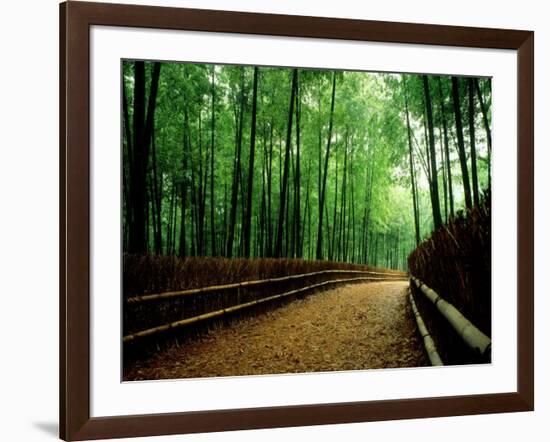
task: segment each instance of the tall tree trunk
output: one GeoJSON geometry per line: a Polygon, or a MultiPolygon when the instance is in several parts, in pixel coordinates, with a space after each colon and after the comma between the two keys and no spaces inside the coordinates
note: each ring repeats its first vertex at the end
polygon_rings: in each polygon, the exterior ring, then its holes
{"type": "MultiPolygon", "coordinates": [[[[181,180],[181,222],[179,242],[179,256],[183,257],[187,256],[187,237],[186,226],[187,197],[188,181],[187,176],[189,159],[191,155],[189,119],[188,108],[188,99],[184,97],[185,101],[184,105],[183,138],[182,170],[185,172],[181,180]]],[[[190,233],[191,239],[194,236],[193,229],[191,229],[190,233]]],[[[173,236],[175,244],[175,232],[173,236]]],[[[191,195],[193,196],[194,192],[192,190],[191,195]]],[[[191,185],[193,185],[193,180],[191,180],[191,185]]],[[[195,253],[191,252],[192,256],[195,253]]]]}
{"type": "Polygon", "coordinates": [[[288,119],[285,154],[284,161],[284,167],[282,181],[282,186],[280,198],[280,202],[278,224],[277,235],[275,247],[275,257],[282,257],[283,235],[287,197],[288,180],[290,160],[290,148],[292,128],[292,118],[293,120],[295,98],[297,79],[297,69],[293,70],[291,89],[291,94],[288,119]]]}
{"type": "Polygon", "coordinates": [[[143,61],[134,61],[134,83],[133,106],[133,160],[132,175],[130,179],[131,185],[131,193],[132,201],[131,206],[132,214],[130,228],[129,252],[133,253],[142,253],[146,251],[145,238],[145,177],[144,173],[146,169],[144,165],[147,159],[146,153],[144,132],[145,128],[145,65],[143,61]]]}
{"type": "Polygon", "coordinates": [[[242,166],[239,171],[239,181],[240,199],[239,197],[240,205],[240,228],[236,232],[237,238],[236,243],[238,246],[237,256],[243,256],[244,250],[244,237],[243,235],[244,223],[246,216],[246,193],[244,177],[243,173],[244,173],[242,166]]]}
{"type": "Polygon", "coordinates": [[[433,198],[433,189],[431,185],[432,181],[432,171],[430,153],[429,139],[428,135],[427,116],[427,109],[426,100],[424,96],[423,103],[423,120],[424,138],[425,144],[424,142],[425,149],[427,168],[427,178],[430,185],[429,187],[430,193],[430,198],[433,198]]]}
{"type": "Polygon", "coordinates": [[[469,125],[470,145],[470,151],[471,167],[472,177],[473,197],[474,205],[479,206],[479,190],[477,172],[477,167],[476,148],[475,144],[476,140],[475,131],[475,118],[474,83],[473,79],[470,77],[468,80],[469,125]]]}
{"type": "Polygon", "coordinates": [[[363,209],[361,239],[361,263],[366,264],[368,260],[368,254],[369,248],[368,241],[369,237],[368,233],[367,212],[369,203],[368,198],[368,187],[370,171],[370,165],[368,165],[365,174],[365,187],[364,185],[365,196],[363,204],[363,209]]]}
{"type": "Polygon", "coordinates": [[[149,169],[147,176],[147,184],[148,200],[149,202],[148,207],[146,225],[147,223],[147,239],[148,249],[152,250],[153,253],[156,254],[157,222],[156,215],[156,199],[154,191],[154,184],[152,174],[152,169],[149,169]],[[152,228],[152,248],[151,245],[151,235],[150,228],[152,228]]]}
{"type": "Polygon", "coordinates": [[[322,119],[321,92],[322,88],[320,83],[318,90],[318,99],[317,103],[318,115],[318,183],[317,188],[319,192],[322,185],[322,126],[322,119]]]}
{"type": "MultiPolygon", "coordinates": [[[[330,246],[331,242],[330,237],[331,239],[331,227],[330,223],[327,222],[326,229],[326,240],[325,244],[326,244],[324,252],[324,256],[328,254],[329,258],[330,257],[332,253],[330,250],[330,246]]],[[[329,207],[328,203],[326,204],[325,205],[325,216],[328,221],[329,219],[329,207]]]]}
{"type": "Polygon", "coordinates": [[[347,191],[347,180],[348,172],[347,174],[348,154],[348,130],[346,127],[346,132],[344,146],[344,161],[342,179],[341,205],[340,212],[340,218],[338,252],[338,259],[345,261],[346,259],[346,241],[347,237],[346,233],[347,229],[346,223],[347,217],[346,219],[347,206],[346,208],[347,201],[346,197],[347,191]]]}
{"type": "Polygon", "coordinates": [[[492,139],[491,130],[488,119],[488,111],[485,105],[485,101],[482,94],[479,83],[479,79],[475,78],[475,86],[482,113],[484,126],[486,132],[487,142],[488,164],[488,188],[491,189],[491,163],[492,143],[492,139]]]}
{"type": "Polygon", "coordinates": [[[228,215],[227,192],[227,183],[224,179],[223,209],[223,225],[221,243],[220,242],[221,254],[223,256],[227,256],[227,251],[226,247],[227,245],[228,223],[228,218],[227,213],[228,215]]]}
{"type": "Polygon", "coordinates": [[[211,256],[217,256],[216,239],[215,210],[215,177],[214,173],[215,155],[215,82],[215,66],[212,64],[211,98],[211,111],[212,115],[211,120],[211,144],[210,167],[210,214],[211,246],[211,256]]]}
{"type": "Polygon", "coordinates": [[[260,215],[259,224],[259,256],[262,257],[266,256],[266,246],[267,218],[266,187],[267,149],[267,136],[266,121],[263,122],[262,139],[262,167],[261,171],[262,183],[261,198],[259,210],[260,215]]]}
{"type": "Polygon", "coordinates": [[[235,160],[233,171],[233,179],[231,195],[229,224],[228,227],[228,235],[226,249],[226,256],[230,258],[233,256],[233,246],[235,235],[237,208],[237,202],[239,183],[239,178],[241,170],[241,154],[242,138],[244,109],[244,87],[245,73],[244,68],[241,68],[241,80],[240,103],[240,108],[236,140],[237,138],[237,142],[235,160]]]}
{"type": "Polygon", "coordinates": [[[323,236],[323,218],[325,202],[327,175],[332,135],[334,107],[336,84],[336,72],[333,72],[333,78],[331,104],[329,123],[327,142],[327,147],[325,155],[324,170],[321,189],[321,196],[319,204],[319,219],[317,241],[317,246],[316,259],[323,259],[322,234],[323,236]]]}
{"type": "Polygon", "coordinates": [[[440,77],[437,77],[438,81],[438,85],[440,108],[442,120],[443,128],[444,141],[445,155],[445,162],[447,170],[447,179],[448,189],[449,205],[450,215],[452,219],[454,216],[454,203],[452,183],[452,178],[450,162],[448,128],[442,90],[441,79],[440,77]]]}
{"type": "MultiPolygon", "coordinates": [[[[173,239],[172,242],[172,247],[169,252],[168,254],[172,256],[176,256],[176,234],[178,225],[178,221],[177,214],[178,205],[177,198],[178,200],[177,189],[175,188],[173,189],[174,193],[174,205],[173,210],[174,212],[172,216],[173,221],[172,225],[172,229],[173,229],[171,234],[173,239]]],[[[183,225],[179,226],[183,229],[185,228],[183,225]]]]}
{"type": "Polygon", "coordinates": [[[176,185],[172,178],[172,188],[170,192],[169,208],[169,212],[167,230],[167,242],[166,246],[167,254],[170,255],[172,248],[172,244],[174,240],[173,234],[174,214],[174,205],[176,190],[176,185]]]}
{"type": "Polygon", "coordinates": [[[378,262],[379,262],[378,258],[379,254],[379,245],[378,247],[379,241],[379,236],[380,236],[377,232],[376,236],[375,241],[373,258],[374,266],[378,266],[378,262]]]}
{"type": "Polygon", "coordinates": [[[472,208],[472,201],[469,178],[466,155],[465,151],[462,121],[462,115],[460,103],[460,98],[458,78],[453,76],[452,79],[452,91],[455,119],[457,142],[458,152],[460,161],[462,176],[465,198],[465,203],[467,208],[472,208]]]}
{"type": "Polygon", "coordinates": [[[417,209],[417,200],[415,180],[414,170],[413,163],[414,165],[413,152],[412,137],[408,104],[408,92],[404,77],[403,80],[405,103],[406,118],[407,126],[407,130],[409,150],[409,160],[410,170],[411,186],[413,205],[413,210],[415,229],[415,233],[416,245],[419,245],[420,241],[420,237],[419,220],[417,209]]]}
{"type": "MultiPolygon", "coordinates": [[[[310,237],[310,221],[309,223],[310,213],[310,192],[311,170],[311,158],[309,158],[307,165],[307,173],[305,203],[304,211],[302,219],[302,229],[300,237],[301,239],[300,250],[302,253],[300,257],[302,257],[304,249],[304,239],[307,238],[309,249],[310,237]],[[308,232],[306,235],[306,225],[307,223],[308,228],[308,232]],[[308,221],[306,223],[306,218],[308,221]]],[[[309,252],[306,252],[306,258],[310,258],[309,252]]]]}
{"type": "Polygon", "coordinates": [[[267,256],[273,256],[273,230],[272,207],[272,178],[273,156],[273,120],[271,120],[270,127],[270,137],[268,157],[267,176],[267,256]]]}
{"type": "Polygon", "coordinates": [[[300,167],[300,128],[301,106],[301,101],[299,77],[297,70],[296,89],[296,113],[295,117],[296,121],[296,159],[295,182],[294,187],[295,197],[294,210],[295,250],[294,257],[302,258],[301,221],[300,213],[301,209],[301,189],[300,176],[301,172],[300,167]]]}
{"type": "Polygon", "coordinates": [[[145,63],[137,60],[134,64],[134,101],[133,124],[133,159],[134,164],[132,168],[131,187],[132,210],[133,214],[130,232],[129,250],[133,253],[147,253],[147,233],[146,218],[148,209],[147,192],[147,179],[149,148],[151,141],[152,132],[160,72],[160,63],[153,64],[147,110],[145,112],[145,63]]]}
{"type": "Polygon", "coordinates": [[[162,220],[161,216],[162,210],[162,187],[159,181],[159,176],[157,164],[156,141],[155,131],[153,126],[152,147],[152,189],[154,204],[153,218],[154,222],[153,224],[156,228],[154,234],[155,254],[162,255],[162,220]]]}
{"type": "Polygon", "coordinates": [[[130,180],[133,175],[132,171],[133,165],[132,132],[131,127],[132,123],[129,118],[128,101],[125,81],[122,82],[123,98],[123,123],[124,127],[126,155],[127,161],[126,160],[127,167],[123,167],[123,176],[124,214],[123,242],[125,250],[129,249],[129,245],[130,231],[132,223],[133,211],[132,212],[133,203],[131,195],[131,185],[130,180]]]}
{"type": "Polygon", "coordinates": [[[432,208],[434,224],[434,230],[437,230],[442,224],[439,196],[437,168],[436,159],[435,144],[434,131],[431,96],[428,77],[425,75],[422,76],[423,81],[425,97],[426,108],[428,128],[429,144],[430,158],[432,197],[432,208]]]}
{"type": "Polygon", "coordinates": [[[356,234],[355,211],[355,206],[354,183],[354,175],[353,168],[354,162],[352,157],[352,161],[350,163],[350,183],[349,181],[350,189],[350,208],[351,222],[351,240],[352,244],[350,260],[351,262],[355,262],[356,252],[356,234]]]}
{"type": "Polygon", "coordinates": [[[291,212],[290,214],[291,198],[291,194],[290,187],[294,180],[294,162],[292,159],[293,155],[290,152],[290,162],[289,166],[291,169],[288,176],[287,181],[286,201],[285,226],[283,230],[284,238],[284,243],[282,255],[287,258],[292,258],[292,251],[293,243],[292,243],[294,232],[294,222],[290,220],[291,212]]]}
{"type": "MultiPolygon", "coordinates": [[[[196,192],[194,189],[194,174],[192,171],[191,186],[191,190],[190,194],[191,198],[191,202],[190,219],[191,223],[190,234],[191,243],[190,250],[190,256],[196,256],[197,254],[196,250],[197,242],[197,225],[196,218],[197,214],[196,199],[196,192]]],[[[191,167],[193,171],[193,166],[191,166],[191,167]]]]}
{"type": "Polygon", "coordinates": [[[440,157],[441,170],[443,190],[444,212],[444,218],[446,224],[448,220],[448,190],[447,183],[446,164],[444,152],[444,145],[442,129],[441,125],[439,125],[439,135],[440,157]]]}
{"type": "Polygon", "coordinates": [[[306,195],[307,203],[307,227],[308,249],[307,258],[312,260],[313,256],[313,252],[312,245],[313,243],[311,233],[311,211],[312,213],[310,199],[310,194],[309,177],[308,180],[308,187],[306,195]]]}
{"type": "Polygon", "coordinates": [[[335,240],[338,229],[337,218],[338,194],[338,181],[339,183],[338,174],[338,152],[335,147],[334,152],[335,166],[334,185],[335,183],[334,192],[334,201],[333,216],[332,227],[333,227],[331,240],[329,244],[329,252],[328,257],[330,261],[334,260],[335,251],[336,249],[336,259],[338,259],[338,250],[337,245],[335,240]]]}
{"type": "Polygon", "coordinates": [[[201,107],[199,103],[198,116],[198,144],[199,148],[198,163],[198,189],[196,197],[197,199],[197,256],[203,256],[206,254],[205,239],[205,207],[206,185],[206,172],[207,168],[203,166],[202,128],[201,107]]]}
{"type": "Polygon", "coordinates": [[[372,189],[374,174],[374,153],[372,145],[368,150],[368,160],[365,187],[366,190],[365,201],[364,235],[364,242],[366,246],[366,250],[364,252],[364,259],[365,263],[370,263],[370,258],[372,255],[372,241],[373,237],[370,226],[370,220],[372,205],[372,189]]]}
{"type": "Polygon", "coordinates": [[[253,192],[254,168],[255,149],[256,127],[257,101],[258,77],[258,66],[254,67],[253,86],[252,111],[251,124],[250,147],[249,159],[247,193],[246,217],[244,221],[244,227],[243,231],[244,241],[244,256],[249,259],[250,255],[250,242],[251,224],[253,208],[252,204],[253,192]]]}

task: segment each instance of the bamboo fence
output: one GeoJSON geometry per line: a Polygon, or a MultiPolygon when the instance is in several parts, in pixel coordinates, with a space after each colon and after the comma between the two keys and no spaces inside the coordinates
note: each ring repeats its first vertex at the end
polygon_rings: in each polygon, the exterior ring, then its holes
{"type": "Polygon", "coordinates": [[[381,277],[372,277],[371,280],[399,280],[408,278],[406,273],[387,273],[371,271],[349,270],[331,270],[333,269],[295,275],[257,280],[246,281],[235,283],[175,291],[170,291],[154,294],[150,294],[130,297],[126,299],[127,303],[131,304],[177,297],[193,295],[209,293],[215,293],[226,290],[245,288],[266,284],[295,280],[310,277],[329,274],[347,274],[380,275],[386,275],[381,277]]]}
{"type": "Polygon", "coordinates": [[[409,298],[412,310],[415,317],[418,329],[421,336],[423,340],[424,347],[429,359],[432,366],[442,366],[444,365],[440,357],[433,339],[430,334],[425,324],[419,311],[418,310],[411,291],[409,289],[409,298]]]}
{"type": "Polygon", "coordinates": [[[415,277],[411,275],[411,279],[420,290],[437,308],[442,315],[450,324],[462,339],[474,352],[483,357],[490,356],[491,348],[491,339],[481,331],[473,324],[457,309],[451,304],[442,298],[432,289],[415,277]]]}
{"type": "MultiPolygon", "coordinates": [[[[371,281],[394,280],[398,278],[386,278],[367,276],[353,278],[337,279],[322,282],[292,290],[282,293],[219,309],[213,311],[152,327],[123,336],[123,342],[127,343],[135,341],[140,338],[151,336],[177,328],[194,325],[204,321],[225,316],[231,313],[243,310],[269,302],[323,287],[333,284],[363,281],[371,281]]],[[[346,270],[348,271],[324,271],[307,274],[295,275],[279,278],[273,278],[265,280],[251,281],[221,286],[213,286],[200,289],[194,289],[177,292],[168,292],[163,294],[143,296],[128,302],[133,303],[148,301],[155,299],[164,299],[191,294],[205,293],[214,292],[227,289],[238,289],[244,287],[272,282],[273,280],[282,281],[330,273],[368,273],[370,274],[379,272],[369,272],[346,270]]],[[[405,279],[403,274],[399,279],[405,279]]]]}
{"type": "MultiPolygon", "coordinates": [[[[409,273],[440,294],[483,333],[491,339],[492,329],[492,274],[491,199],[489,194],[485,194],[481,202],[471,209],[459,210],[449,218],[447,223],[432,233],[430,237],[423,240],[408,258],[409,273]]],[[[440,314],[436,307],[415,284],[411,282],[411,287],[416,304],[423,317],[425,323],[438,347],[439,353],[446,365],[478,364],[490,361],[490,355],[480,356],[467,345],[448,320],[440,314]]]]}

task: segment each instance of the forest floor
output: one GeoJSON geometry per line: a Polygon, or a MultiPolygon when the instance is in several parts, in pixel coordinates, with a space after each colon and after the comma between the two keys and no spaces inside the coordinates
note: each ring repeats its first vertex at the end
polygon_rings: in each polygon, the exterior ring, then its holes
{"type": "Polygon", "coordinates": [[[254,317],[243,319],[223,328],[211,331],[201,337],[180,346],[174,345],[160,352],[148,360],[139,362],[124,373],[124,380],[164,379],[312,372],[351,370],[359,369],[428,366],[407,296],[407,282],[378,282],[362,284],[351,284],[315,294],[254,317]]]}

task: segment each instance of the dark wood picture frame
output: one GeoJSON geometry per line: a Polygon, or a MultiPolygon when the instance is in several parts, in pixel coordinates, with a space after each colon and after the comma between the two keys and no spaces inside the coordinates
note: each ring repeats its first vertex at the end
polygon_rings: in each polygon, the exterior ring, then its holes
{"type": "Polygon", "coordinates": [[[534,33],[527,31],[475,28],[324,18],[81,2],[71,1],[60,5],[60,437],[66,440],[75,440],[311,425],[534,410],[534,217],[534,182],[533,178],[534,138],[534,33]],[[400,43],[407,43],[516,50],[518,57],[518,133],[517,167],[518,177],[517,226],[517,308],[518,314],[517,365],[517,391],[493,394],[272,407],[126,416],[90,417],[90,235],[90,148],[89,141],[90,29],[92,25],[169,29],[400,43]]]}

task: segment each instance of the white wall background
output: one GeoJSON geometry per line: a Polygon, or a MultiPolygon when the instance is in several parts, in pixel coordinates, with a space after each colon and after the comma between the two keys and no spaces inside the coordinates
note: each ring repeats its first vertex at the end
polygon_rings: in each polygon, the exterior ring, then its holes
{"type": "MultiPolygon", "coordinates": [[[[27,0],[3,4],[0,18],[0,199],[2,211],[0,217],[0,400],[1,412],[0,439],[11,441],[34,441],[57,439],[58,400],[58,156],[58,0],[27,0]]],[[[385,20],[525,29],[535,30],[536,64],[536,203],[536,412],[526,413],[401,421],[164,437],[139,440],[194,441],[229,441],[330,440],[360,441],[369,440],[456,441],[489,439],[498,441],[546,440],[550,407],[550,382],[547,375],[550,365],[550,351],[546,339],[550,334],[550,323],[544,319],[550,306],[544,277],[546,250],[550,246],[549,233],[542,228],[550,223],[550,211],[546,194],[550,179],[545,169],[550,162],[550,135],[546,128],[550,113],[543,98],[549,97],[550,59],[550,32],[545,2],[524,0],[520,3],[507,0],[464,0],[444,3],[440,0],[388,0],[373,2],[360,2],[356,0],[172,0],[120,1],[127,3],[141,3],[176,6],[385,20]]]]}

